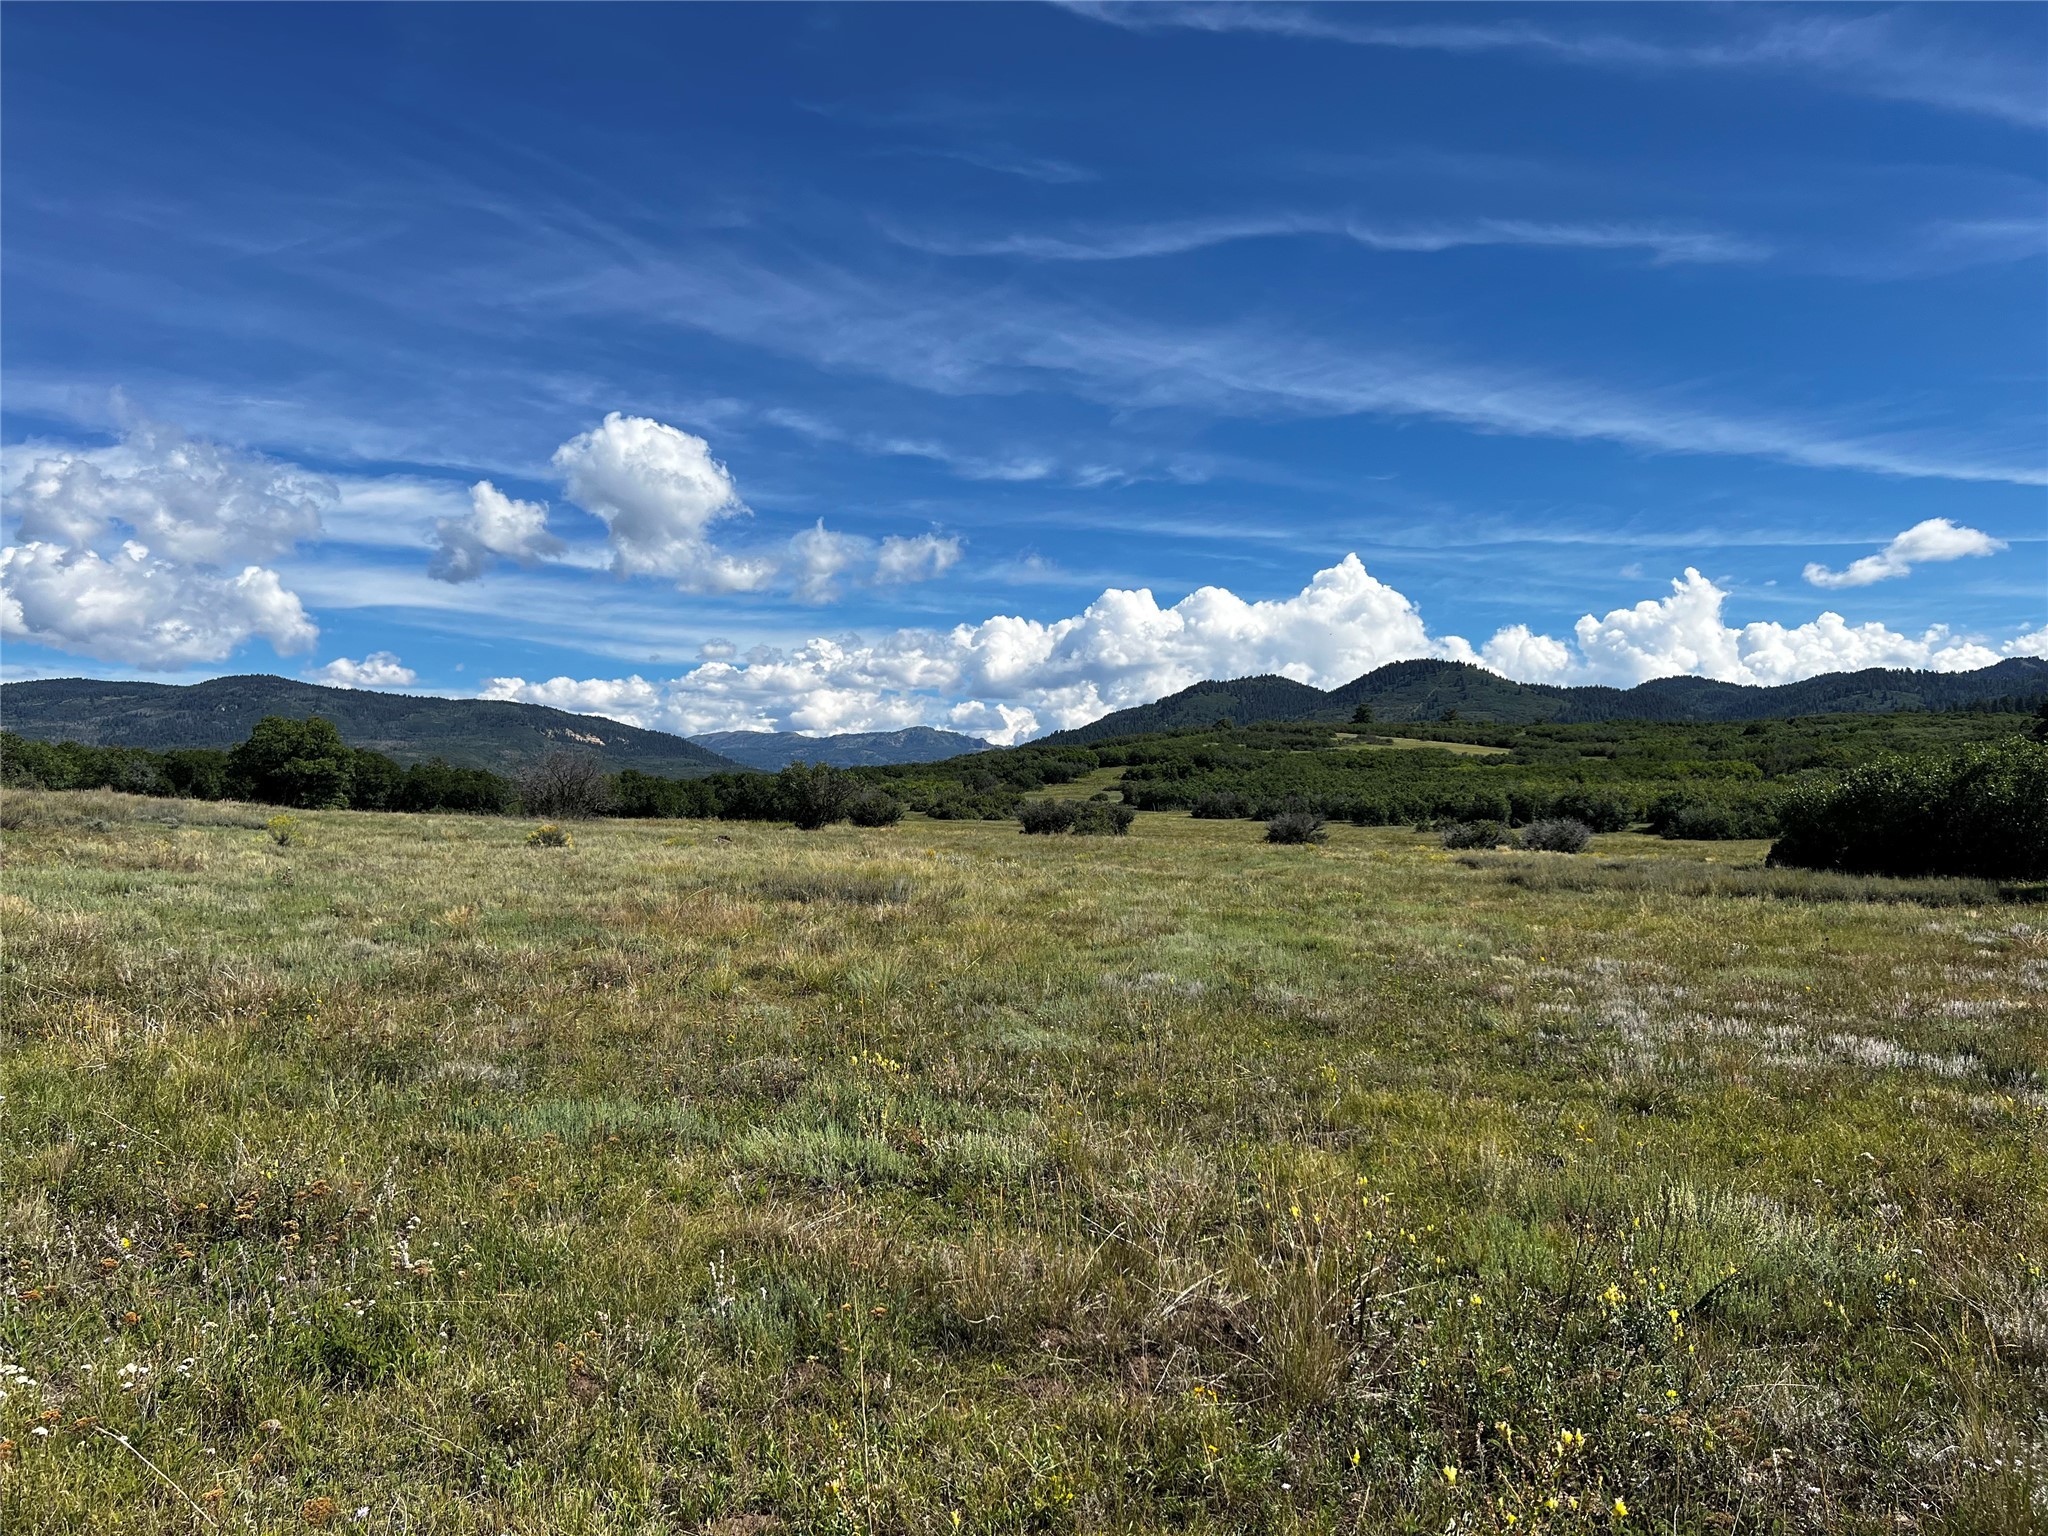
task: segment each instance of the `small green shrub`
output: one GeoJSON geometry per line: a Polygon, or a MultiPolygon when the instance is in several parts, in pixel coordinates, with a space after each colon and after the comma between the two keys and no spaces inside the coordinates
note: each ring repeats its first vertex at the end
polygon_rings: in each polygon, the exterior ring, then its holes
{"type": "Polygon", "coordinates": [[[300,835],[300,824],[294,816],[281,813],[267,819],[265,826],[274,844],[280,847],[290,847],[298,842],[300,835]]]}
{"type": "Polygon", "coordinates": [[[1320,844],[1327,841],[1328,834],[1325,817],[1312,811],[1286,810],[1278,813],[1267,821],[1265,840],[1269,843],[1295,845],[1320,844]]]}
{"type": "Polygon", "coordinates": [[[1515,841],[1514,834],[1498,820],[1480,820],[1454,823],[1444,828],[1441,834],[1442,847],[1453,850],[1474,849],[1491,849],[1506,844],[1512,846],[1515,841]]]}
{"type": "Polygon", "coordinates": [[[1136,810],[1128,805],[1105,801],[1091,801],[1081,805],[1072,830],[1077,835],[1099,835],[1126,836],[1135,819],[1136,810]]]}
{"type": "Polygon", "coordinates": [[[875,788],[854,796],[847,806],[847,818],[853,825],[861,827],[883,827],[895,825],[901,821],[904,809],[902,803],[893,796],[875,788]]]}
{"type": "Polygon", "coordinates": [[[1583,822],[1572,818],[1558,817],[1532,822],[1520,835],[1520,846],[1533,851],[1575,854],[1582,852],[1591,842],[1594,830],[1583,822]]]}
{"type": "Polygon", "coordinates": [[[529,832],[526,839],[527,845],[532,847],[563,848],[573,847],[573,837],[567,830],[554,823],[546,823],[529,832]]]}
{"type": "Polygon", "coordinates": [[[1052,835],[1070,831],[1078,808],[1070,802],[1051,800],[1026,800],[1019,803],[1016,813],[1022,832],[1028,835],[1052,835]]]}

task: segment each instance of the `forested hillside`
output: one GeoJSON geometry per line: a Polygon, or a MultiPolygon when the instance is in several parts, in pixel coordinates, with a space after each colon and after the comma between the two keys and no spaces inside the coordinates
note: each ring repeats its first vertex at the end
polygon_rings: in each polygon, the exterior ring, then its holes
{"type": "Polygon", "coordinates": [[[264,716],[321,717],[332,720],[350,746],[383,754],[404,766],[438,757],[455,766],[513,774],[555,749],[577,749],[599,758],[606,768],[685,778],[734,768],[737,764],[682,737],[532,704],[415,696],[326,687],[273,676],[224,677],[191,685],[70,679],[18,682],[0,686],[0,727],[25,738],[166,750],[198,748],[225,749],[241,742],[264,716]]]}
{"type": "Polygon", "coordinates": [[[813,736],[792,732],[732,731],[701,734],[690,739],[745,767],[772,772],[798,761],[849,767],[936,761],[986,749],[987,742],[954,732],[924,727],[912,727],[900,730],[813,736]]]}
{"type": "Polygon", "coordinates": [[[1236,725],[1275,721],[1348,721],[1363,707],[1380,722],[1442,721],[1454,711],[1456,720],[1508,724],[1593,722],[1611,720],[1711,721],[1786,718],[1819,713],[1870,713],[1967,707],[2001,701],[2017,704],[2048,694],[2048,660],[2019,656],[1974,672],[1940,673],[1879,669],[1825,675],[1776,687],[1754,687],[1690,677],[1660,679],[1628,689],[1520,684],[1474,665],[1436,660],[1394,662],[1327,692],[1275,675],[1198,684],[1148,705],[1119,711],[1083,727],[1044,738],[1055,745],[1215,724],[1225,717],[1236,725]]]}

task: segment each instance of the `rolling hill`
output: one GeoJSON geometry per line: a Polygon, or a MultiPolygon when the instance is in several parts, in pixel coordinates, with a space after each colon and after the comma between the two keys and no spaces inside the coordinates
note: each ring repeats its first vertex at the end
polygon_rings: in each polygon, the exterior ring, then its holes
{"type": "Polygon", "coordinates": [[[403,765],[437,756],[458,765],[513,773],[554,749],[587,749],[613,771],[632,769],[668,777],[697,777],[740,765],[680,736],[525,703],[437,698],[334,688],[264,675],[219,678],[191,685],[68,679],[16,682],[0,686],[0,727],[29,738],[152,748],[230,747],[245,739],[256,722],[266,715],[330,718],[351,745],[384,753],[403,765]]]}
{"type": "Polygon", "coordinates": [[[1360,705],[1371,706],[1375,719],[1386,722],[1441,720],[1450,709],[1462,720],[1503,724],[1572,723],[1612,720],[1720,721],[1953,707],[2048,694],[2048,660],[2018,656],[1973,672],[1944,673],[1882,669],[1830,674],[1772,687],[1731,684],[1693,677],[1662,678],[1629,689],[1522,684],[1469,664],[1427,659],[1392,663],[1327,692],[1276,675],[1197,684],[1154,703],[1115,712],[1086,726],[1043,738],[1050,743],[1081,743],[1164,730],[1209,726],[1225,716],[1240,726],[1264,721],[1349,720],[1360,705]]]}
{"type": "Polygon", "coordinates": [[[791,732],[728,731],[698,735],[691,740],[747,767],[773,772],[795,761],[820,762],[842,767],[931,762],[987,750],[989,743],[977,738],[924,726],[886,732],[852,733],[818,737],[791,732]]]}

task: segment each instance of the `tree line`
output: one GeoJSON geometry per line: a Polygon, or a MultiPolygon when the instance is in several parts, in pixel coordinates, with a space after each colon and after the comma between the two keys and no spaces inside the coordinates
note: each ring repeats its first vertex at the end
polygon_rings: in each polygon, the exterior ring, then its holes
{"type": "Polygon", "coordinates": [[[302,720],[273,716],[260,720],[246,740],[231,749],[150,749],[35,740],[0,731],[0,785],[53,790],[108,789],[135,794],[203,800],[243,800],[298,809],[343,809],[579,818],[603,815],[788,821],[809,828],[849,819],[863,825],[888,825],[901,818],[905,802],[864,779],[861,772],[799,762],[777,774],[739,772],[679,781],[631,770],[611,774],[591,754],[551,752],[516,776],[434,759],[403,767],[381,752],[348,746],[333,723],[318,716],[302,720]]]}
{"type": "Polygon", "coordinates": [[[810,829],[842,821],[884,827],[912,810],[939,819],[1018,820],[1027,831],[1124,833],[1135,810],[1185,811],[1200,818],[1269,821],[1286,814],[1366,825],[1497,824],[1505,829],[1564,819],[1603,833],[1639,826],[1671,838],[1779,838],[1781,861],[1875,872],[2048,876],[2048,700],[2030,722],[1981,711],[1733,723],[1403,727],[1408,745],[1370,734],[1370,724],[1213,726],[1084,744],[1038,744],[935,763],[847,769],[799,762],[775,774],[747,771],[676,780],[633,770],[610,773],[590,754],[552,753],[516,776],[432,760],[404,767],[378,752],[349,746],[329,720],[267,717],[234,749],[151,750],[31,740],[0,732],[0,784],[51,789],[101,788],[195,799],[241,799],[298,808],[773,821],[810,829]],[[1110,768],[1122,773],[1088,801],[1032,799],[1035,793],[1110,768]],[[1453,751],[1457,745],[1493,747],[1485,756],[1453,751]],[[1411,740],[1427,730],[1440,750],[1411,740]]]}

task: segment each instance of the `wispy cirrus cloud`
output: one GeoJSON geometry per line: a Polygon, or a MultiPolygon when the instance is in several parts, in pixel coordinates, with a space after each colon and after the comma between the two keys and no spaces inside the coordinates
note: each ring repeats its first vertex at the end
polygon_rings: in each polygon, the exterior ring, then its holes
{"type": "Polygon", "coordinates": [[[1048,185],[1076,185],[1100,180],[1099,174],[1084,166],[1054,157],[1035,155],[1000,147],[921,146],[896,146],[887,153],[950,161],[984,171],[1048,185]]]}
{"type": "Polygon", "coordinates": [[[1854,410],[1838,410],[1842,426],[1797,416],[1731,411],[1673,387],[1622,388],[1547,372],[1332,342],[1259,323],[1162,325],[1095,308],[1007,295],[995,306],[984,292],[907,287],[813,261],[794,273],[731,260],[652,257],[587,275],[573,292],[550,283],[544,300],[633,315],[800,357],[827,370],[869,375],[944,395],[1020,393],[1057,388],[1122,409],[1146,406],[1236,417],[1373,415],[1440,420],[1493,434],[1615,443],[1646,452],[1749,456],[1808,467],[1961,481],[2048,485],[2036,440],[1971,444],[1944,433],[1853,426],[1854,410]]]}
{"type": "Polygon", "coordinates": [[[1012,257],[1048,261],[1118,261],[1176,255],[1246,240],[1308,236],[1337,237],[1379,252],[1435,253],[1473,247],[1500,246],[1646,252],[1659,263],[1723,263],[1761,260],[1771,253],[1767,245],[1716,231],[1626,223],[1581,223],[1502,219],[1385,225],[1347,216],[1284,214],[1279,215],[1181,220],[1055,235],[1027,233],[980,239],[953,238],[891,229],[892,239],[930,254],[969,257],[1012,257]]]}
{"type": "Polygon", "coordinates": [[[1823,12],[1776,14],[1760,25],[1745,17],[1716,36],[1653,37],[1513,19],[1444,23],[1383,22],[1372,12],[1274,4],[1123,4],[1110,0],[1067,0],[1067,10],[1131,30],[1178,28],[1220,33],[1241,32],[1347,43],[1358,46],[1465,54],[1500,52],[1525,54],[1583,66],[1647,73],[1690,71],[1796,72],[1848,92],[1988,116],[2029,127],[2048,126],[2048,93],[2042,90],[2039,58],[1971,45],[1944,28],[1894,10],[1847,16],[1823,12]]]}

